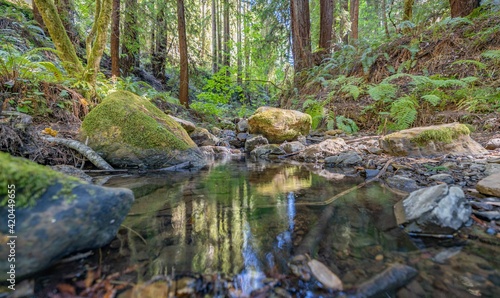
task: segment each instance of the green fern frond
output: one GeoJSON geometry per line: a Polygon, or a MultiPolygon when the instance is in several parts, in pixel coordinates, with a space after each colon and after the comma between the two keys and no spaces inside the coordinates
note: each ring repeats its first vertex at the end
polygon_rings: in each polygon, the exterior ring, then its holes
{"type": "Polygon", "coordinates": [[[377,85],[373,86],[368,89],[368,93],[374,100],[379,101],[381,100],[386,101],[393,99],[396,96],[397,88],[395,85],[386,83],[382,83],[377,85]]]}
{"type": "Polygon", "coordinates": [[[414,77],[413,75],[405,73],[396,73],[386,78],[381,82],[383,83],[387,83],[387,84],[396,79],[404,77],[409,77],[413,79],[414,77]]]}
{"type": "Polygon", "coordinates": [[[423,99],[431,104],[431,105],[436,106],[441,102],[441,98],[438,96],[431,94],[427,94],[429,95],[423,95],[422,98],[423,99]]]}
{"type": "Polygon", "coordinates": [[[500,50],[488,50],[484,52],[480,55],[482,56],[489,59],[496,60],[500,60],[500,50]]]}
{"type": "Polygon", "coordinates": [[[354,85],[349,85],[346,85],[341,88],[340,91],[350,94],[353,98],[355,100],[357,100],[359,97],[361,93],[361,89],[358,87],[354,85]]]}
{"type": "Polygon", "coordinates": [[[336,117],[336,123],[338,128],[347,133],[350,134],[357,132],[359,129],[355,122],[353,120],[342,115],[340,115],[336,117]]]}
{"type": "Polygon", "coordinates": [[[60,69],[59,69],[51,62],[38,62],[37,64],[41,66],[53,74],[56,78],[59,81],[63,79],[63,75],[60,69]]]}
{"type": "Polygon", "coordinates": [[[458,60],[454,62],[450,65],[463,65],[470,64],[475,66],[479,69],[481,69],[481,70],[486,68],[486,64],[483,63],[479,61],[475,60],[458,60]]]}
{"type": "Polygon", "coordinates": [[[394,120],[397,129],[405,129],[411,126],[415,120],[417,115],[418,101],[412,96],[406,96],[398,99],[391,104],[390,115],[394,120]]]}

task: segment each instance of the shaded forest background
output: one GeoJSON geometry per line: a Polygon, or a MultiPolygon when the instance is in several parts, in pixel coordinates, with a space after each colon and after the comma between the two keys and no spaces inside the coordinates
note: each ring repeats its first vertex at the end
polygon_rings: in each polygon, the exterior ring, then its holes
{"type": "Polygon", "coordinates": [[[302,110],[312,115],[314,128],[327,129],[337,128],[351,133],[363,128],[385,132],[423,124],[459,121],[475,125],[480,129],[491,129],[480,115],[498,113],[500,106],[499,72],[500,68],[500,17],[498,1],[456,0],[444,1],[404,0],[282,0],[274,1],[212,0],[185,0],[169,1],[147,0],[36,0],[32,3],[0,0],[0,91],[3,109],[12,109],[37,116],[43,120],[51,119],[67,121],[69,116],[60,111],[70,111],[74,118],[81,119],[112,90],[128,90],[148,98],[168,112],[181,113],[215,125],[223,118],[246,117],[262,104],[302,110]]]}

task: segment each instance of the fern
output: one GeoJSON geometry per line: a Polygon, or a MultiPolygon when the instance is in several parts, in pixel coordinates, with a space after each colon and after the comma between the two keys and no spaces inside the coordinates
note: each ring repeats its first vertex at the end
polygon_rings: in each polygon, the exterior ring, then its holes
{"type": "Polygon", "coordinates": [[[479,69],[481,69],[481,70],[486,68],[486,64],[483,63],[479,61],[475,60],[458,60],[454,62],[450,65],[464,65],[469,64],[473,65],[479,69]]]}
{"type": "Polygon", "coordinates": [[[368,89],[368,93],[374,100],[379,101],[388,101],[394,98],[395,98],[397,90],[396,86],[392,84],[385,83],[381,83],[381,84],[373,86],[372,87],[368,89]]]}
{"type": "Polygon", "coordinates": [[[336,117],[336,123],[338,128],[345,132],[349,134],[355,133],[355,132],[359,131],[359,129],[355,122],[353,120],[342,115],[340,115],[336,117]]]}
{"type": "Polygon", "coordinates": [[[489,50],[484,52],[480,55],[482,56],[489,59],[496,61],[500,61],[500,50],[489,50]]]}
{"type": "Polygon", "coordinates": [[[353,98],[355,100],[357,100],[359,97],[361,93],[361,89],[357,86],[353,85],[348,84],[350,85],[346,85],[341,88],[340,91],[350,94],[353,98]]]}
{"type": "Polygon", "coordinates": [[[437,106],[441,101],[441,99],[440,97],[433,94],[429,94],[427,95],[423,95],[422,98],[423,99],[428,102],[433,106],[437,106]]]}
{"type": "Polygon", "coordinates": [[[305,113],[311,116],[312,120],[312,126],[311,124],[312,129],[317,129],[317,128],[321,122],[324,116],[324,110],[322,104],[316,100],[312,99],[307,99],[303,104],[303,106],[305,113]]]}
{"type": "Polygon", "coordinates": [[[390,111],[390,115],[394,120],[396,129],[405,129],[411,126],[415,120],[417,115],[418,101],[412,96],[404,96],[395,101],[391,105],[390,111]]]}
{"type": "Polygon", "coordinates": [[[457,17],[453,18],[447,18],[442,21],[441,21],[439,25],[444,26],[448,26],[455,27],[461,25],[472,25],[473,23],[472,21],[466,18],[460,17],[457,17]]]}

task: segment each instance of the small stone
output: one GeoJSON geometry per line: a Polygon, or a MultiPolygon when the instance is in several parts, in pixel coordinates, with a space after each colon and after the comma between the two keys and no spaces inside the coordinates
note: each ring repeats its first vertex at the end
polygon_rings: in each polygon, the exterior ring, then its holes
{"type": "Polygon", "coordinates": [[[493,150],[499,148],[500,148],[500,138],[495,138],[490,140],[489,140],[486,145],[485,148],[489,150],[493,150]]]}
{"type": "Polygon", "coordinates": [[[496,173],[496,174],[491,175],[481,180],[477,183],[476,188],[480,193],[497,197],[500,197],[500,173],[496,173]]]}
{"type": "Polygon", "coordinates": [[[377,254],[379,255],[376,255],[375,260],[378,261],[382,261],[384,258],[385,257],[381,254],[377,254]]]}
{"type": "Polygon", "coordinates": [[[436,181],[443,182],[449,184],[454,184],[455,182],[454,178],[451,175],[447,174],[437,174],[429,177],[428,179],[432,181],[436,181]]]}
{"type": "Polygon", "coordinates": [[[394,176],[390,177],[386,180],[386,184],[390,187],[408,192],[410,192],[414,191],[418,189],[418,187],[415,180],[405,177],[397,175],[394,176]]]}

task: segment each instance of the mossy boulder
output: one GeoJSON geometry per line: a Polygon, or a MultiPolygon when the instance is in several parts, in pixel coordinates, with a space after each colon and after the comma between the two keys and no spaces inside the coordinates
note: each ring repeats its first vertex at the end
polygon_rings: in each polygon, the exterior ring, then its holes
{"type": "Polygon", "coordinates": [[[259,107],[253,115],[248,119],[249,131],[252,134],[261,134],[268,139],[269,143],[281,143],[285,141],[293,141],[302,135],[304,136],[308,134],[311,127],[312,119],[310,115],[298,111],[267,107],[259,107]]]}
{"type": "Polygon", "coordinates": [[[0,152],[0,216],[5,220],[5,224],[0,225],[0,238],[7,241],[14,240],[15,246],[15,263],[9,262],[8,257],[11,247],[4,245],[0,245],[0,278],[5,281],[10,270],[10,265],[14,263],[17,280],[46,268],[63,257],[74,252],[96,248],[105,245],[114,238],[120,225],[131,207],[134,198],[131,190],[120,188],[109,188],[92,185],[73,177],[54,171],[48,167],[42,166],[21,158],[15,158],[5,153],[0,152]],[[7,220],[11,214],[15,214],[15,226],[7,225],[7,220]],[[10,239],[9,236],[18,236],[10,239]]]}
{"type": "Polygon", "coordinates": [[[84,118],[81,128],[81,138],[84,142],[88,137],[88,145],[98,153],[113,166],[124,168],[146,168],[153,169],[166,167],[188,161],[195,166],[203,166],[205,161],[201,152],[180,124],[164,113],[147,100],[129,92],[119,91],[108,96],[84,118]]]}
{"type": "Polygon", "coordinates": [[[446,154],[481,154],[487,152],[481,145],[470,138],[470,132],[466,125],[458,123],[445,124],[425,127],[420,127],[404,130],[382,137],[379,142],[381,148],[384,152],[394,156],[412,156],[416,157],[427,156],[434,156],[446,154]]]}

